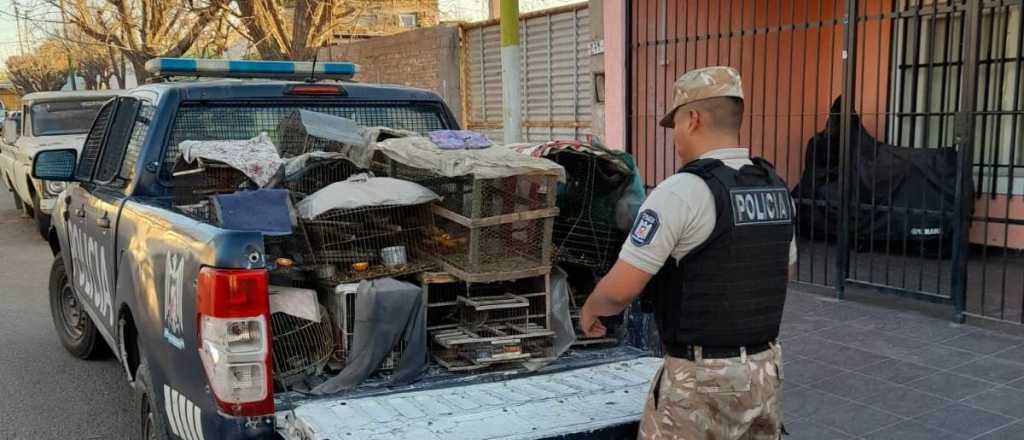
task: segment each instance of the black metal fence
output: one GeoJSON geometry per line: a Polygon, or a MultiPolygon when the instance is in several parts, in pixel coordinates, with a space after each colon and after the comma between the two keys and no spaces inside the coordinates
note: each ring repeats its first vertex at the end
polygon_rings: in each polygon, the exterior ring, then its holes
{"type": "Polygon", "coordinates": [[[741,141],[755,154],[771,160],[790,183],[798,208],[799,282],[833,287],[841,297],[847,286],[863,286],[951,305],[957,320],[965,315],[1024,323],[1024,151],[1024,132],[1021,65],[1023,61],[1022,0],[635,0],[630,2],[629,141],[649,187],[657,184],[680,165],[672,152],[670,133],[656,125],[671,98],[672,81],[685,70],[712,65],[729,65],[739,70],[745,81],[745,123],[741,141]]]}

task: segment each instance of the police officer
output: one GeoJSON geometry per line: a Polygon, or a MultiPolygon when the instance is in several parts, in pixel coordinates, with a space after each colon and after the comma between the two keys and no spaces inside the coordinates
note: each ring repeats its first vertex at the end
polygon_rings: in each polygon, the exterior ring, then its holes
{"type": "Polygon", "coordinates": [[[782,351],[777,339],[787,288],[788,270],[797,258],[793,232],[793,206],[785,183],[765,160],[749,157],[749,150],[738,145],[744,102],[739,73],[728,67],[709,67],[686,72],[675,82],[673,106],[660,124],[673,130],[674,149],[685,166],[654,189],[641,208],[630,235],[622,247],[618,261],[590,295],[580,314],[580,326],[588,336],[601,336],[607,331],[598,318],[617,315],[644,290],[651,299],[666,358],[651,386],[640,427],[640,439],[729,440],[779,439],[783,430],[779,406],[782,377],[782,351]]]}

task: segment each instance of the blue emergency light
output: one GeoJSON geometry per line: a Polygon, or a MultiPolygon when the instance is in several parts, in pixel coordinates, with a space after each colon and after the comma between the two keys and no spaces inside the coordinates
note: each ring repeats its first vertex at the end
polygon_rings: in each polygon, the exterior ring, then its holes
{"type": "Polygon", "coordinates": [[[350,80],[359,70],[359,66],[353,63],[321,62],[314,63],[310,62],[229,60],[177,58],[153,58],[145,64],[146,71],[156,76],[176,76],[238,78],[277,78],[297,80],[304,80],[312,77],[320,79],[350,80]]]}

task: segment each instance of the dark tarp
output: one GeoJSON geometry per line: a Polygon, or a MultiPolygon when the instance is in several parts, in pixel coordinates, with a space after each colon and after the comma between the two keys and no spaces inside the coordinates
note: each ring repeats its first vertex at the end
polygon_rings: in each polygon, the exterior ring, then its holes
{"type": "MultiPolygon", "coordinates": [[[[864,127],[859,116],[854,113],[850,118],[853,180],[851,185],[850,238],[853,245],[864,246],[873,241],[937,241],[941,239],[944,245],[952,244],[953,223],[956,211],[955,201],[957,154],[954,148],[908,148],[878,142],[864,127]]],[[[808,238],[833,240],[837,237],[840,225],[840,97],[833,104],[825,129],[817,133],[808,141],[802,177],[793,192],[798,208],[798,227],[801,235],[808,238]]]]}
{"type": "Polygon", "coordinates": [[[338,374],[313,389],[312,394],[325,395],[355,388],[374,372],[401,341],[405,344],[395,372],[391,377],[391,384],[399,385],[413,381],[423,373],[427,367],[426,324],[422,311],[423,294],[419,286],[389,278],[360,282],[355,302],[355,323],[352,347],[344,369],[338,374]]]}

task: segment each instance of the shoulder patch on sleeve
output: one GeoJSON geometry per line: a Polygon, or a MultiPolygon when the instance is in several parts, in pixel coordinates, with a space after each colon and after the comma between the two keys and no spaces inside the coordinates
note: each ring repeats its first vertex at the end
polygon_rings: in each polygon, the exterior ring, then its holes
{"type": "Polygon", "coordinates": [[[660,226],[660,222],[658,214],[654,211],[650,209],[646,209],[638,215],[630,235],[630,239],[633,244],[639,247],[648,245],[654,238],[660,226]]]}

